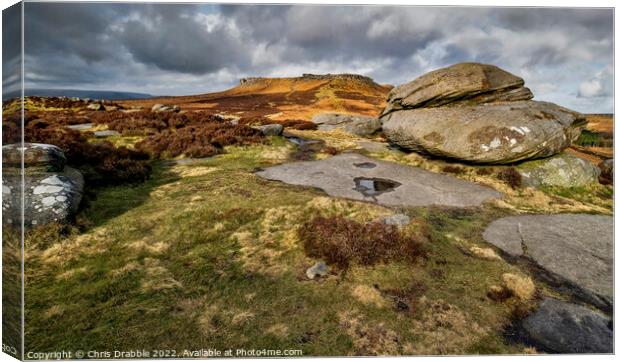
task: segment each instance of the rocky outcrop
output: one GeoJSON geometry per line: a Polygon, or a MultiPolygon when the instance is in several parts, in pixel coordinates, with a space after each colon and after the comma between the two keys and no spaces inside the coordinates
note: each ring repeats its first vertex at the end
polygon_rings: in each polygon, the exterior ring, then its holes
{"type": "Polygon", "coordinates": [[[533,95],[529,89],[524,87],[524,80],[495,66],[476,63],[461,63],[449,67],[436,70],[425,74],[406,84],[393,88],[388,95],[388,105],[381,115],[385,115],[395,110],[431,107],[437,107],[445,105],[471,105],[503,101],[515,101],[532,99],[533,95]]]}
{"type": "Polygon", "coordinates": [[[388,98],[388,103],[380,118],[384,133],[390,142],[406,149],[469,162],[487,164],[505,164],[530,159],[548,157],[559,153],[577,139],[586,123],[583,115],[552,103],[531,101],[532,95],[528,88],[523,87],[523,80],[494,66],[472,63],[464,63],[429,73],[407,84],[393,89],[388,98]]]}
{"type": "Polygon", "coordinates": [[[598,179],[600,171],[598,167],[588,161],[566,153],[561,154],[548,158],[524,162],[517,166],[516,169],[521,175],[523,185],[535,187],[546,186],[575,187],[586,186],[598,182],[598,179]]]}
{"type": "Polygon", "coordinates": [[[558,353],[613,353],[613,332],[611,319],[604,315],[582,306],[572,304],[550,298],[545,298],[537,311],[526,318],[522,323],[523,327],[531,341],[548,351],[558,353]]]}
{"type": "Polygon", "coordinates": [[[381,123],[377,118],[368,116],[346,114],[330,113],[323,113],[314,116],[311,121],[318,125],[318,130],[327,131],[338,129],[340,129],[352,134],[360,136],[368,136],[373,134],[381,129],[381,123]]]}
{"type": "Polygon", "coordinates": [[[483,238],[513,257],[531,261],[540,271],[539,277],[559,286],[576,297],[603,309],[608,309],[612,304],[613,300],[613,217],[600,215],[576,214],[558,214],[556,215],[528,215],[504,217],[492,222],[483,233],[483,238]]]}
{"type": "MultiPolygon", "coordinates": [[[[24,174],[24,224],[26,228],[43,225],[54,222],[66,222],[70,220],[78,209],[83,194],[84,182],[82,174],[78,171],[65,165],[65,157],[61,150],[55,146],[43,144],[30,144],[26,143],[23,148],[25,161],[24,174]]],[[[21,177],[18,166],[13,162],[3,162],[3,222],[8,225],[14,225],[19,226],[21,217],[21,177]]],[[[21,146],[16,144],[3,146],[3,156],[10,161],[21,157],[21,146]]]]}

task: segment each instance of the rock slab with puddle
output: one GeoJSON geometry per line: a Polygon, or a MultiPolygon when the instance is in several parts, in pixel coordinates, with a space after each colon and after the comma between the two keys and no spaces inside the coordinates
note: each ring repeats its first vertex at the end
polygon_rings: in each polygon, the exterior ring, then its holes
{"type": "Polygon", "coordinates": [[[577,295],[601,308],[608,308],[613,302],[613,216],[578,214],[558,214],[556,215],[529,215],[505,217],[492,222],[483,233],[483,238],[512,256],[528,258],[549,273],[552,279],[568,283],[577,295]]]}
{"type": "Polygon", "coordinates": [[[261,177],[272,180],[276,180],[295,185],[316,187],[322,189],[330,196],[365,201],[371,201],[388,206],[420,206],[439,205],[455,207],[477,206],[488,200],[500,198],[501,194],[493,189],[445,175],[431,172],[415,167],[377,160],[356,153],[345,153],[324,160],[316,161],[294,162],[271,167],[256,173],[261,177]]]}

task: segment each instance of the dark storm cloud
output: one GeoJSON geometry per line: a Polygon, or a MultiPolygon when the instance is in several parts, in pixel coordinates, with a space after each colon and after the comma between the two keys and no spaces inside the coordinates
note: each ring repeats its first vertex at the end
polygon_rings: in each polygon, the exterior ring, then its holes
{"type": "Polygon", "coordinates": [[[196,93],[220,89],[231,85],[240,77],[250,75],[292,76],[305,72],[360,72],[373,77],[381,83],[400,84],[432,69],[463,61],[477,61],[496,64],[524,77],[539,98],[584,108],[598,104],[611,108],[613,11],[606,9],[466,8],[355,6],[278,6],[147,4],[72,4],[26,3],[26,82],[33,87],[110,88],[155,93],[173,94],[196,93]]]}

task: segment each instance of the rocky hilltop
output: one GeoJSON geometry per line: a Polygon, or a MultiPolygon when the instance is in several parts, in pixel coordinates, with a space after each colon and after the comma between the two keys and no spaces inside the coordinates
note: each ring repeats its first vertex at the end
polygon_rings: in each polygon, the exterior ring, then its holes
{"type": "Polygon", "coordinates": [[[299,81],[308,80],[346,80],[366,82],[372,84],[376,84],[372,78],[366,76],[355,74],[344,73],[340,74],[316,74],[304,73],[301,77],[281,78],[255,77],[251,77],[241,78],[239,82],[241,85],[245,85],[267,81],[274,79],[282,79],[301,80],[299,81]]]}

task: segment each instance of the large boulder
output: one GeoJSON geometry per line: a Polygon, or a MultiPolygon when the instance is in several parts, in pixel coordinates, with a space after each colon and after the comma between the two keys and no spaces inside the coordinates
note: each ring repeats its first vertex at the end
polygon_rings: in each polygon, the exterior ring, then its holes
{"type": "Polygon", "coordinates": [[[532,101],[518,101],[469,106],[411,109],[392,112],[382,117],[383,131],[389,141],[403,148],[439,156],[477,163],[496,164],[505,164],[528,159],[552,156],[568,147],[578,137],[586,122],[584,117],[578,113],[551,103],[532,101]]]}
{"type": "MultiPolygon", "coordinates": [[[[62,151],[55,146],[44,144],[33,144],[25,143],[23,149],[27,167],[24,170],[23,200],[24,224],[26,228],[43,225],[54,222],[64,223],[70,221],[77,210],[83,196],[84,180],[80,172],[70,167],[64,165],[66,160],[62,151]]],[[[20,226],[22,207],[22,179],[19,165],[14,164],[15,155],[13,153],[20,149],[20,145],[8,145],[3,147],[3,155],[9,156],[3,160],[2,190],[3,196],[2,204],[3,214],[3,222],[7,225],[20,226]]]]}
{"type": "Polygon", "coordinates": [[[436,107],[446,105],[471,105],[501,101],[511,101],[528,100],[533,98],[531,91],[523,86],[524,80],[495,66],[476,63],[462,63],[436,70],[425,74],[410,82],[392,89],[388,96],[388,105],[383,112],[383,115],[399,109],[411,109],[425,107],[436,107]]]}
{"type": "Polygon", "coordinates": [[[517,171],[521,174],[523,184],[527,186],[537,187],[544,186],[574,187],[585,186],[598,182],[598,178],[600,171],[598,167],[588,161],[566,153],[562,153],[552,157],[543,159],[524,162],[516,167],[517,171]]]}
{"type": "Polygon", "coordinates": [[[537,311],[526,318],[522,324],[530,339],[538,345],[549,351],[557,353],[613,353],[613,332],[611,328],[612,320],[606,316],[585,307],[550,298],[545,298],[537,311]]]}
{"type": "Polygon", "coordinates": [[[48,144],[32,143],[27,143],[23,144],[12,144],[6,145],[2,147],[3,165],[7,167],[21,168],[22,152],[23,156],[24,167],[32,171],[37,171],[51,172],[60,171],[64,168],[66,161],[66,157],[60,148],[56,146],[48,144]]]}
{"type": "Polygon", "coordinates": [[[609,309],[613,302],[613,216],[578,214],[557,214],[555,215],[525,215],[504,217],[492,222],[483,233],[483,238],[503,251],[510,256],[532,261],[537,267],[540,277],[558,285],[576,297],[593,304],[603,309],[609,309]]]}
{"type": "Polygon", "coordinates": [[[312,122],[318,125],[318,130],[327,131],[336,129],[340,129],[352,134],[360,136],[369,136],[381,129],[381,122],[375,117],[347,114],[327,113],[316,114],[312,119],[312,122]]]}

